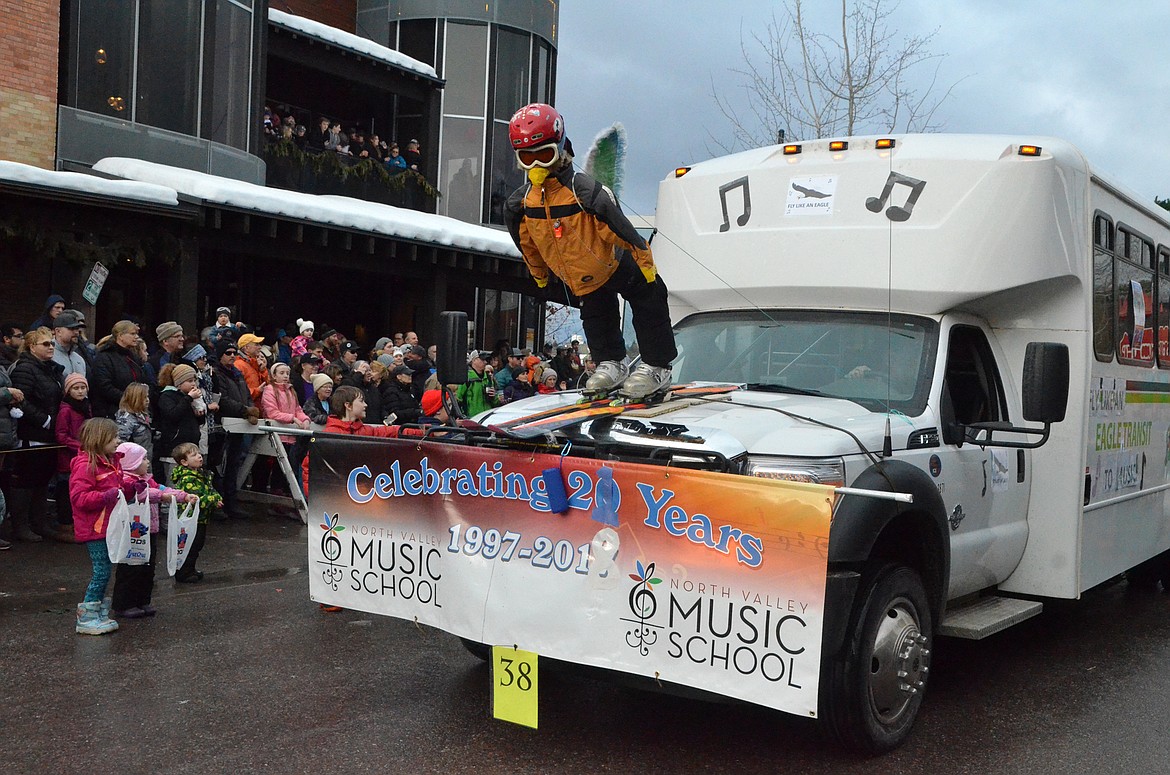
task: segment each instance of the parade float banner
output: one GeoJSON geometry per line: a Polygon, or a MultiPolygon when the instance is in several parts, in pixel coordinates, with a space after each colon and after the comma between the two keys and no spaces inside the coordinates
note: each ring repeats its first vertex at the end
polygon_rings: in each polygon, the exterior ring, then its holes
{"type": "Polygon", "coordinates": [[[807,716],[816,716],[832,488],[701,471],[430,442],[370,440],[324,435],[315,437],[310,449],[309,554],[311,596],[315,601],[424,623],[478,643],[523,648],[551,658],[651,677],[807,716]],[[570,506],[564,514],[551,514],[542,471],[552,468],[563,482],[570,506]]]}

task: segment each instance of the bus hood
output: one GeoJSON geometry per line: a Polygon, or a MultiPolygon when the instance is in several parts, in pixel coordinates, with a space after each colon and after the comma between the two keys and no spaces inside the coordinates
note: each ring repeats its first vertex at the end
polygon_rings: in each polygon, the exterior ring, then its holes
{"type": "MultiPolygon", "coordinates": [[[[862,451],[858,442],[870,451],[881,452],[887,415],[870,411],[855,402],[834,398],[739,390],[729,393],[704,397],[672,398],[644,409],[630,408],[618,415],[591,420],[561,431],[570,438],[577,433],[594,439],[669,446],[681,444],[699,445],[730,458],[743,454],[821,457],[858,454],[862,451]]],[[[474,419],[489,428],[554,408],[571,406],[581,398],[578,392],[564,392],[527,399],[485,412],[474,419]]],[[[916,421],[899,414],[891,414],[891,432],[894,449],[905,448],[912,432],[934,427],[934,421],[925,416],[916,421]]]]}

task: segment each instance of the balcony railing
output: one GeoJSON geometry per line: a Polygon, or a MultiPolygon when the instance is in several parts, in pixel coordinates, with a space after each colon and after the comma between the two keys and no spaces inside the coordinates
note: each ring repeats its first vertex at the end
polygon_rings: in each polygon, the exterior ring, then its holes
{"type": "Polygon", "coordinates": [[[327,151],[315,153],[304,151],[288,140],[267,144],[263,157],[267,166],[266,186],[312,194],[345,196],[365,201],[374,202],[434,213],[436,199],[440,194],[423,176],[412,170],[393,172],[375,160],[354,158],[327,151]]]}

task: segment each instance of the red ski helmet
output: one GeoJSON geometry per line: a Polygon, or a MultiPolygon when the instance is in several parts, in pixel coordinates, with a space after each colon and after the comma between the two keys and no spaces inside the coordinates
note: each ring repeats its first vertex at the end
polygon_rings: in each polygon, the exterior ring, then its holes
{"type": "Polygon", "coordinates": [[[532,103],[521,108],[511,118],[509,124],[509,138],[514,150],[522,150],[554,143],[562,148],[565,135],[563,118],[555,108],[545,103],[532,103]]]}

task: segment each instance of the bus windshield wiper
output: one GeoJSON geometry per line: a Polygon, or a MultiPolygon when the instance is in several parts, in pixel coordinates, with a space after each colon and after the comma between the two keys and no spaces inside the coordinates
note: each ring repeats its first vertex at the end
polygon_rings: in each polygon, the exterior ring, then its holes
{"type": "Polygon", "coordinates": [[[776,383],[748,383],[745,387],[749,390],[757,390],[765,392],[771,392],[811,396],[825,396],[826,394],[820,391],[795,387],[776,383]]]}

